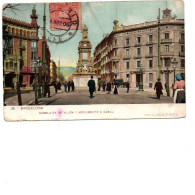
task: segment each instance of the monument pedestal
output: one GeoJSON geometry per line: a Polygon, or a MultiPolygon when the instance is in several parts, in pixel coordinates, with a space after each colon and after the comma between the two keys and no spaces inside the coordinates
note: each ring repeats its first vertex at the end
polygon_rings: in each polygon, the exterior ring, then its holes
{"type": "Polygon", "coordinates": [[[76,88],[77,87],[88,87],[88,82],[91,78],[91,76],[93,76],[93,80],[95,81],[97,87],[97,83],[98,81],[97,76],[94,75],[96,74],[83,74],[85,73],[81,74],[73,73],[73,80],[76,88]]]}

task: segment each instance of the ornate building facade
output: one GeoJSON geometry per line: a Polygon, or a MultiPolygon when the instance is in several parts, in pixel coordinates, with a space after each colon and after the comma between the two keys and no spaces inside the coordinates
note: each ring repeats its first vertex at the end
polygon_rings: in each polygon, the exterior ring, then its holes
{"type": "Polygon", "coordinates": [[[92,46],[89,40],[88,39],[88,29],[86,25],[85,24],[82,28],[82,39],[79,43],[78,48],[79,57],[77,65],[74,73],[73,74],[73,79],[76,87],[77,86],[87,86],[87,83],[90,78],[91,75],[95,75],[95,72],[93,66],[93,61],[91,57],[91,52],[92,46]]]}
{"type": "Polygon", "coordinates": [[[3,25],[7,25],[7,30],[10,36],[12,37],[9,49],[5,55],[3,69],[4,67],[4,87],[12,87],[16,82],[20,82],[20,84],[27,86],[31,86],[33,82],[34,78],[34,73],[32,72],[30,67],[32,63],[37,60],[38,52],[38,31],[39,27],[37,23],[37,17],[35,8],[33,8],[31,16],[31,23],[29,23],[17,20],[3,16],[3,25]]]}
{"type": "Polygon", "coordinates": [[[114,21],[113,31],[109,34],[95,47],[94,54],[94,66],[97,76],[103,80],[104,80],[123,79],[123,82],[130,81],[131,87],[135,88],[138,87],[140,80],[140,68],[143,68],[143,80],[144,88],[153,88],[155,82],[156,82],[160,72],[162,83],[165,84],[167,80],[167,76],[169,76],[170,86],[174,83],[174,69],[172,65],[173,60],[177,60],[178,64],[175,71],[185,77],[185,51],[184,28],[184,19],[177,19],[176,14],[173,18],[171,15],[171,10],[167,9],[163,11],[163,15],[162,19],[150,22],[126,26],[123,25],[119,26],[118,21],[114,21]],[[158,44],[158,21],[160,21],[160,44],[158,44]],[[158,65],[158,45],[160,45],[160,71],[158,65]]]}
{"type": "Polygon", "coordinates": [[[57,80],[57,68],[56,64],[54,60],[51,60],[50,65],[50,82],[53,83],[51,82],[56,82],[57,80]]]}

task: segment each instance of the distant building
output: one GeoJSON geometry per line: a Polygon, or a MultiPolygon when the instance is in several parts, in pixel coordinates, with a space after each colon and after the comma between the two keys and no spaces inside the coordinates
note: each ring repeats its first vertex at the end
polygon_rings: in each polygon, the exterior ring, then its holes
{"type": "MultiPolygon", "coordinates": [[[[135,88],[138,87],[140,80],[140,67],[144,67],[143,82],[145,88],[153,88],[159,74],[158,61],[158,20],[144,23],[126,26],[122,25],[120,27],[115,19],[114,24],[113,31],[108,35],[95,47],[94,54],[94,62],[93,62],[96,73],[98,77],[104,80],[123,79],[123,82],[130,81],[131,87],[135,88]]],[[[173,83],[174,76],[172,62],[175,58],[178,63],[178,65],[175,72],[181,74],[185,79],[185,51],[184,28],[184,19],[177,19],[176,14],[173,18],[171,15],[171,10],[165,9],[163,12],[163,16],[160,20],[160,46],[161,80],[164,85],[167,79],[167,67],[169,74],[170,87],[173,83]]]]}
{"type": "MultiPolygon", "coordinates": [[[[45,81],[49,83],[50,81],[50,68],[51,56],[48,44],[47,45],[47,40],[46,42],[46,52],[45,50],[46,56],[46,60],[45,75],[45,81]]],[[[43,63],[43,39],[39,39],[38,44],[38,56],[43,63]]],[[[42,75],[43,77],[43,67],[41,73],[42,75]]]]}
{"type": "Polygon", "coordinates": [[[87,86],[88,80],[90,79],[91,75],[95,75],[95,72],[93,66],[93,60],[91,57],[91,49],[92,47],[90,42],[88,39],[88,29],[86,25],[85,24],[82,28],[82,40],[80,41],[78,46],[79,58],[76,68],[75,72],[72,75],[75,85],[76,86],[87,86]]]}
{"type": "Polygon", "coordinates": [[[56,64],[54,60],[51,60],[50,65],[50,82],[56,82],[57,78],[57,68],[56,64]]]}
{"type": "Polygon", "coordinates": [[[32,63],[36,60],[37,60],[38,44],[38,31],[39,27],[37,23],[37,17],[35,8],[32,9],[31,19],[31,23],[29,23],[21,21],[11,18],[3,16],[3,25],[6,25],[8,33],[12,36],[12,39],[9,47],[10,47],[8,51],[5,56],[3,68],[4,70],[4,76],[5,86],[3,87],[10,87],[14,85],[14,83],[19,82],[24,85],[27,86],[31,86],[33,82],[34,78],[34,73],[32,72],[30,67],[32,63]]]}

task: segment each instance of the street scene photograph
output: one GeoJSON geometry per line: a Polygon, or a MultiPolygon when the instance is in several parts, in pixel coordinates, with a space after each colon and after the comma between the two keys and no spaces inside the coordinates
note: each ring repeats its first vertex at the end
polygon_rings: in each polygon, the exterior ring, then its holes
{"type": "Polygon", "coordinates": [[[114,1],[112,2],[78,2],[6,4],[3,5],[2,27],[3,43],[3,86],[4,106],[64,105],[122,104],[186,104],[185,81],[185,38],[184,5],[184,1],[128,1],[120,2],[114,1]]]}

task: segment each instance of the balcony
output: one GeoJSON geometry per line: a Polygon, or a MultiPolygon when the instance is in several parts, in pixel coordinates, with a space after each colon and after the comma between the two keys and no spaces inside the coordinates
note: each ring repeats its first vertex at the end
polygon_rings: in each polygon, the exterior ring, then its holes
{"type": "Polygon", "coordinates": [[[141,54],[137,54],[134,58],[135,59],[141,59],[142,58],[141,54]]]}
{"type": "Polygon", "coordinates": [[[117,56],[112,56],[110,59],[110,61],[119,61],[121,59],[117,56]]]}
{"type": "Polygon", "coordinates": [[[185,57],[185,52],[179,52],[179,56],[181,57],[185,57]]]}
{"type": "Polygon", "coordinates": [[[146,43],[147,47],[149,45],[153,45],[154,44],[153,41],[150,41],[146,43]]]}
{"type": "Polygon", "coordinates": [[[160,55],[164,57],[167,57],[174,56],[174,52],[169,52],[171,51],[167,52],[161,52],[161,54],[160,55]]]}
{"type": "Polygon", "coordinates": [[[185,39],[180,39],[179,42],[181,44],[185,44],[185,39]]]}
{"type": "Polygon", "coordinates": [[[130,55],[128,54],[127,54],[123,56],[123,59],[126,60],[130,59],[130,55]]]}
{"type": "Polygon", "coordinates": [[[164,43],[172,43],[172,39],[162,39],[161,41],[162,45],[164,43]]]}
{"type": "Polygon", "coordinates": [[[146,54],[145,58],[153,58],[154,57],[153,53],[151,53],[147,55],[146,54]]]}
{"type": "Polygon", "coordinates": [[[124,46],[124,48],[126,48],[130,47],[130,42],[128,45],[127,42],[124,46]]]}
{"type": "Polygon", "coordinates": [[[136,47],[140,47],[141,46],[141,42],[137,42],[134,46],[136,47]]]}

